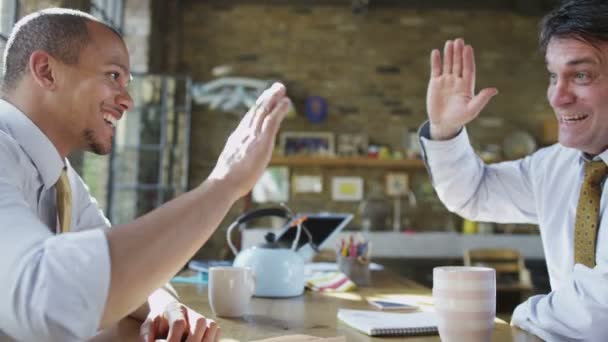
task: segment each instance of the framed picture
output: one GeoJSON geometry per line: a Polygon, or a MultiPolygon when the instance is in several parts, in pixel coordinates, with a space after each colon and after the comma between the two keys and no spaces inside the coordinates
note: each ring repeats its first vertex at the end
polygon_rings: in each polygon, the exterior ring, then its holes
{"type": "Polygon", "coordinates": [[[257,203],[278,202],[287,202],[289,198],[289,172],[287,167],[279,167],[273,166],[266,169],[252,190],[252,200],[257,203]]]}
{"type": "Polygon", "coordinates": [[[292,191],[294,194],[299,193],[321,193],[323,189],[323,179],[321,175],[293,175],[292,178],[292,191]]]}
{"type": "Polygon", "coordinates": [[[280,144],[281,150],[285,156],[294,155],[317,156],[333,156],[335,152],[334,141],[334,135],[330,132],[283,132],[280,136],[280,144]]]}
{"type": "Polygon", "coordinates": [[[334,177],[332,180],[332,199],[338,201],[358,201],[362,200],[363,196],[363,178],[359,177],[334,177]]]}
{"type": "Polygon", "coordinates": [[[345,133],[338,135],[337,148],[337,154],[340,156],[347,156],[345,157],[367,155],[368,151],[368,138],[366,134],[362,133],[345,133]]]}
{"type": "Polygon", "coordinates": [[[409,179],[407,173],[395,172],[391,172],[386,175],[386,191],[389,196],[401,196],[406,195],[409,189],[409,179]]]}

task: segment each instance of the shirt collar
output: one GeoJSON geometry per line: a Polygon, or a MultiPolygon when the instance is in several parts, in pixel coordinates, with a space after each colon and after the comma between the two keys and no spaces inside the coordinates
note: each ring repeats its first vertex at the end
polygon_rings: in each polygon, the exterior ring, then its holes
{"type": "Polygon", "coordinates": [[[596,156],[595,160],[601,160],[608,165],[608,150],[605,150],[597,156],[596,156]]]}
{"type": "Polygon", "coordinates": [[[579,160],[579,165],[581,165],[588,161],[602,161],[608,165],[608,149],[593,157],[591,157],[587,154],[581,151],[579,151],[580,155],[579,160]]]}
{"type": "Polygon", "coordinates": [[[22,112],[12,104],[4,100],[0,99],[0,130],[4,131],[15,139],[31,160],[37,169],[43,181],[45,190],[51,188],[57,181],[63,168],[67,165],[65,160],[62,159],[55,147],[45,134],[22,112]]]}

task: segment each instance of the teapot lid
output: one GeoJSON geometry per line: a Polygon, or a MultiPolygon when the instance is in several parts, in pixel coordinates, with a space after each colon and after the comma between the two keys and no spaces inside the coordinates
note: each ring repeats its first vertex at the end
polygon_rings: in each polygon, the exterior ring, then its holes
{"type": "Polygon", "coordinates": [[[276,235],[272,232],[268,232],[270,233],[265,234],[265,243],[260,244],[258,247],[260,248],[273,249],[278,249],[283,247],[276,241],[276,235]]]}

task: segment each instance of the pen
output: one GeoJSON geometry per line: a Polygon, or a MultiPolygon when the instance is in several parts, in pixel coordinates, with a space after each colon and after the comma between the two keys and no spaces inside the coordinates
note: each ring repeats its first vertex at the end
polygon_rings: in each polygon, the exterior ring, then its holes
{"type": "Polygon", "coordinates": [[[368,242],[366,241],[361,244],[361,249],[359,255],[361,256],[365,256],[367,252],[368,246],[368,242]]]}

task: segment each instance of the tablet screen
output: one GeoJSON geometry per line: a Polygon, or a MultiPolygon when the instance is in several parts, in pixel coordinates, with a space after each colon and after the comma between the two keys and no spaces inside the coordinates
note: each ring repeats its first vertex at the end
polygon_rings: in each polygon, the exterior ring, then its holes
{"type": "MultiPolygon", "coordinates": [[[[349,223],[353,216],[352,214],[332,213],[328,213],[326,214],[307,214],[299,215],[298,218],[304,215],[308,217],[303,224],[309,231],[313,242],[317,248],[321,248],[329,239],[332,235],[336,234],[341,230],[349,223]]],[[[292,223],[290,222],[286,228],[280,233],[277,239],[278,242],[287,246],[291,246],[297,232],[297,227],[289,228],[292,223]]],[[[302,232],[297,246],[298,250],[309,242],[309,237],[303,230],[302,232]]]]}

